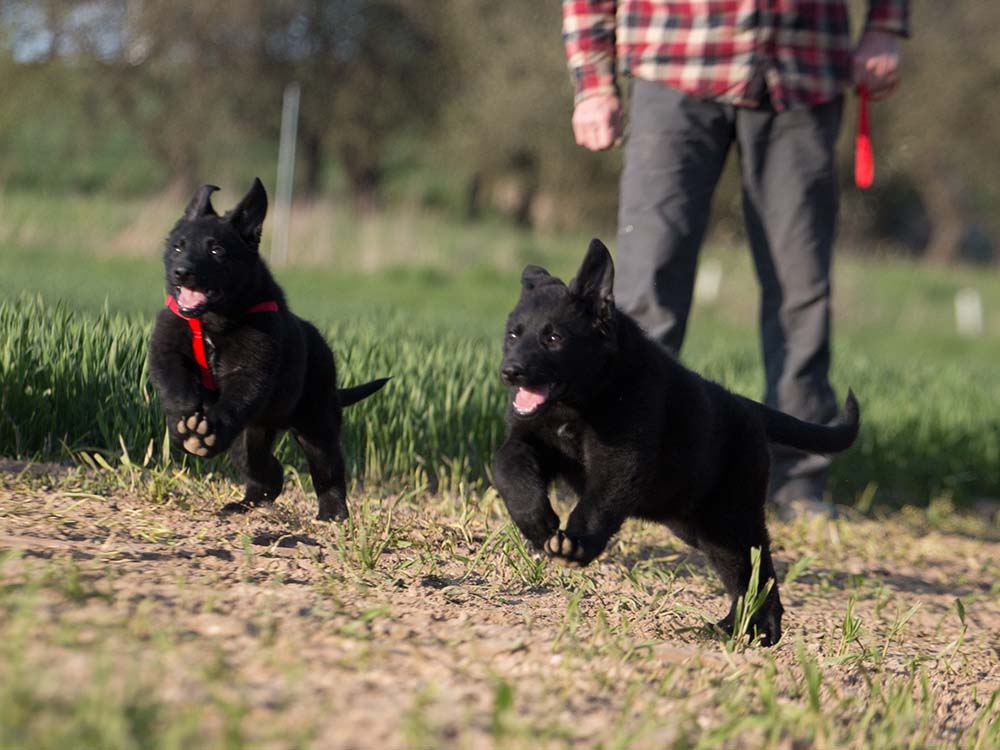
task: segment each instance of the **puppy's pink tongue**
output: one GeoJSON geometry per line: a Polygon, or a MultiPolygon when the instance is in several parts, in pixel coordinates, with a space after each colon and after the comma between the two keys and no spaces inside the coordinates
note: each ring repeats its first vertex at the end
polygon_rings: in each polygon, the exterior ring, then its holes
{"type": "Polygon", "coordinates": [[[207,296],[202,292],[184,287],[180,287],[177,299],[180,306],[188,309],[195,308],[207,302],[207,296]]]}
{"type": "Polygon", "coordinates": [[[516,390],[514,401],[514,405],[517,410],[522,413],[528,413],[533,411],[543,404],[548,397],[550,390],[549,385],[544,385],[536,388],[520,387],[516,390]]]}

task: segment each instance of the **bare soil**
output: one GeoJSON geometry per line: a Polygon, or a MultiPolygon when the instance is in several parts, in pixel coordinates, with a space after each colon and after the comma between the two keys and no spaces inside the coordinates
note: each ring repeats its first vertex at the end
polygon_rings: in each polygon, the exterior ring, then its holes
{"type": "MultiPolygon", "coordinates": [[[[146,728],[154,735],[188,731],[182,746],[371,748],[436,747],[989,747],[996,729],[987,713],[1000,685],[1000,535],[995,521],[964,517],[947,508],[899,513],[879,519],[804,520],[772,525],[786,614],[784,639],[770,651],[728,642],[709,626],[727,605],[703,558],[660,527],[630,523],[602,559],[582,572],[565,571],[522,549],[494,494],[463,498],[385,496],[353,501],[354,526],[313,523],[314,497],[292,487],[274,508],[235,518],[215,513],[235,490],[224,483],[151,488],[149,480],[101,483],[78,471],[4,463],[0,491],[0,671],[0,683],[15,681],[31,696],[34,717],[87,711],[91,701],[124,714],[140,697],[165,719],[146,728]]],[[[20,736],[46,736],[30,716],[0,710],[20,736]]]]}

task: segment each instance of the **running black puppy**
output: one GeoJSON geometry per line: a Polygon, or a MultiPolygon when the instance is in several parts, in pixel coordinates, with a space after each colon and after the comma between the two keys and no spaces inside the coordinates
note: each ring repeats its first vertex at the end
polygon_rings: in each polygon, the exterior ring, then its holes
{"type": "Polygon", "coordinates": [[[221,218],[212,207],[210,196],[217,188],[208,184],[198,190],[167,238],[164,256],[168,306],[158,314],[149,348],[150,375],[162,402],[173,442],[195,456],[210,457],[230,449],[230,458],[247,479],[244,499],[224,507],[223,512],[244,512],[257,505],[272,502],[282,491],[284,471],[271,452],[278,433],[289,428],[306,456],[318,498],[320,520],[347,518],[345,471],[340,445],[341,409],[380,390],[386,378],[338,391],[333,354],[317,328],[290,312],[283,293],[258,253],[267,200],[263,185],[256,179],[248,194],[221,218]]]}
{"type": "MultiPolygon", "coordinates": [[[[725,586],[733,605],[719,626],[733,630],[736,599],[745,593],[751,573],[751,547],[761,548],[760,584],[774,577],[764,510],[770,464],[768,441],[817,452],[838,452],[852,445],[859,428],[858,404],[850,392],[836,427],[809,424],[732,393],[684,368],[615,306],[612,294],[613,264],[607,248],[595,238],[569,287],[537,265],[524,268],[521,298],[509,317],[500,376],[513,395],[507,413],[508,438],[495,454],[494,481],[515,523],[527,539],[557,561],[582,567],[598,557],[628,516],[663,522],[684,541],[703,551],[725,586]],[[563,531],[548,499],[549,485],[561,478],[579,497],[563,531]]],[[[767,645],[780,640],[782,608],[776,584],[751,622],[767,645]]]]}

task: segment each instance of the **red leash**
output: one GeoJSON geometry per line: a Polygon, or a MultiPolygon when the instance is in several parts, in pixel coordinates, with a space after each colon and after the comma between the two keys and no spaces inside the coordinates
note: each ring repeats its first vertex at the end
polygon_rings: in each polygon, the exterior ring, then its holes
{"type": "MultiPolygon", "coordinates": [[[[192,332],[192,348],[194,357],[199,367],[203,387],[212,391],[217,391],[218,387],[213,377],[207,361],[201,323],[198,318],[186,317],[180,312],[176,299],[172,296],[167,296],[165,304],[173,313],[187,322],[192,332]]],[[[268,312],[275,312],[279,310],[277,302],[273,301],[264,301],[249,308],[248,313],[268,312]]]]}
{"type": "Polygon", "coordinates": [[[873,184],[874,176],[874,159],[870,132],[869,109],[869,95],[866,88],[860,87],[857,91],[859,99],[859,112],[855,146],[855,181],[858,188],[867,189],[873,184]]]}

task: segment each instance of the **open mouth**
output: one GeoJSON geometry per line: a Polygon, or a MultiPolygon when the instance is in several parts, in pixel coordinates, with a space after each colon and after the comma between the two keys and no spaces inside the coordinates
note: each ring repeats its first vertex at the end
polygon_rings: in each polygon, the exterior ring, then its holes
{"type": "Polygon", "coordinates": [[[513,404],[514,411],[521,416],[527,416],[535,414],[549,401],[553,390],[552,384],[545,384],[531,387],[521,386],[517,388],[514,395],[513,404]]]}
{"type": "Polygon", "coordinates": [[[178,307],[183,314],[188,315],[192,315],[202,312],[209,303],[212,293],[201,290],[182,286],[177,286],[174,290],[174,295],[177,301],[178,307]]]}

